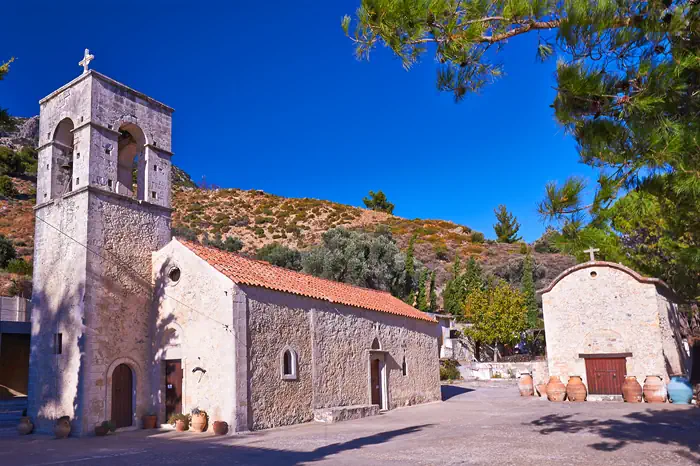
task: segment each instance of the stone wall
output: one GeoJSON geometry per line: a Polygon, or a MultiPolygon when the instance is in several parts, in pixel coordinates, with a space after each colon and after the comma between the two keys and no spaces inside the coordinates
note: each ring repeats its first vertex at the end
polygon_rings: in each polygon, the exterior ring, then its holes
{"type": "Polygon", "coordinates": [[[547,360],[539,360],[527,362],[507,362],[495,363],[475,362],[467,363],[457,366],[463,379],[472,379],[487,380],[493,378],[519,378],[520,375],[526,372],[532,375],[535,384],[546,383],[549,376],[547,360]]]}
{"type": "Polygon", "coordinates": [[[32,318],[28,411],[39,432],[52,432],[54,420],[61,416],[67,415],[74,419],[74,427],[82,426],[81,412],[84,401],[78,394],[78,382],[83,360],[81,354],[85,348],[86,329],[83,325],[87,251],[81,244],[87,244],[88,192],[84,190],[46,204],[35,212],[38,218],[35,223],[35,249],[33,271],[32,318]],[[62,354],[54,354],[54,336],[59,332],[62,336],[62,354]]]}
{"type": "Polygon", "coordinates": [[[560,376],[565,384],[569,375],[581,375],[587,384],[585,362],[578,354],[603,353],[633,353],[627,360],[627,373],[643,381],[645,376],[653,374],[663,375],[668,381],[666,359],[673,359],[671,348],[663,344],[662,333],[667,331],[668,322],[659,315],[657,285],[639,280],[629,272],[618,267],[593,264],[587,267],[580,268],[563,277],[552,289],[543,295],[543,307],[550,375],[560,376]]]}
{"type": "Polygon", "coordinates": [[[379,312],[369,311],[257,288],[241,286],[242,291],[247,295],[249,314],[249,336],[250,398],[251,428],[260,429],[313,420],[313,409],[340,406],[371,404],[369,350],[375,337],[379,340],[382,350],[386,351],[388,406],[392,408],[418,403],[440,400],[437,336],[438,328],[436,324],[379,312]],[[282,380],[279,357],[287,346],[298,353],[298,375],[296,380],[282,380]],[[405,356],[407,365],[407,375],[403,377],[401,364],[405,356]]]}
{"type": "Polygon", "coordinates": [[[153,254],[153,280],[155,284],[155,296],[154,303],[157,313],[152,341],[154,366],[152,376],[154,391],[154,405],[161,421],[165,422],[165,401],[164,396],[165,382],[164,361],[178,359],[182,361],[183,375],[183,413],[189,413],[195,406],[209,413],[210,425],[216,420],[226,421],[231,426],[235,425],[235,362],[234,341],[238,336],[233,333],[233,298],[237,289],[230,279],[221,274],[181,244],[174,240],[161,250],[153,254]],[[175,266],[180,270],[180,279],[174,282],[168,275],[175,266]]]}

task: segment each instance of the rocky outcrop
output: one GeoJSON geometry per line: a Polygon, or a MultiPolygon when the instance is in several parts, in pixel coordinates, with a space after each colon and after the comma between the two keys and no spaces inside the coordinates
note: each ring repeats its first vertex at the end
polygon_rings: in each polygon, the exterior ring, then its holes
{"type": "Polygon", "coordinates": [[[39,116],[35,116],[30,118],[23,118],[15,117],[15,129],[12,131],[0,131],[0,146],[5,146],[15,150],[25,146],[36,147],[38,143],[39,135],[39,116]]]}

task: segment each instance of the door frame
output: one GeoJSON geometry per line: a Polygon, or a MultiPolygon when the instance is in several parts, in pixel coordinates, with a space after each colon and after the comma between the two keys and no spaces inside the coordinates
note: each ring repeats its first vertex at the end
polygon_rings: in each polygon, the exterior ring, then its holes
{"type": "Polygon", "coordinates": [[[389,409],[389,397],[388,390],[386,356],[387,352],[382,350],[369,350],[368,367],[368,396],[369,404],[372,405],[372,383],[371,379],[372,363],[375,360],[379,360],[380,393],[381,403],[380,410],[384,411],[389,409]]]}
{"type": "Polygon", "coordinates": [[[106,392],[106,401],[105,406],[104,419],[111,419],[113,399],[112,398],[113,382],[112,378],[114,371],[119,365],[124,364],[131,370],[132,380],[132,421],[131,426],[123,427],[116,430],[119,431],[136,430],[140,427],[138,418],[136,414],[137,404],[137,395],[141,374],[139,366],[134,361],[129,358],[118,358],[111,363],[107,371],[107,378],[108,383],[105,384],[106,392]]]}
{"type": "Polygon", "coordinates": [[[621,386],[624,381],[624,379],[627,375],[627,359],[632,357],[632,352],[625,352],[623,353],[582,353],[577,355],[584,360],[585,376],[585,380],[588,391],[590,395],[598,395],[602,396],[615,395],[622,395],[622,391],[618,394],[603,394],[593,393],[591,390],[591,382],[588,378],[589,367],[588,362],[589,359],[623,359],[625,368],[624,374],[621,375],[619,384],[621,386]]]}
{"type": "Polygon", "coordinates": [[[162,359],[163,386],[162,384],[164,396],[162,404],[163,408],[163,425],[167,424],[167,400],[165,395],[167,394],[167,361],[180,361],[180,368],[182,372],[181,393],[181,409],[182,413],[186,413],[185,398],[186,385],[185,380],[186,375],[185,364],[185,359],[168,358],[170,359],[162,359]]]}

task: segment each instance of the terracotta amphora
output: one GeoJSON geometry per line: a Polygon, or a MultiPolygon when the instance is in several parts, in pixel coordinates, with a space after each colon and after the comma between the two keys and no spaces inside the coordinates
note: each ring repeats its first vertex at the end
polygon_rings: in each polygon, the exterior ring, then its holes
{"type": "Polygon", "coordinates": [[[568,399],[573,402],[582,402],[586,400],[587,394],[587,390],[580,376],[570,376],[568,383],[566,387],[566,394],[568,399]]]}
{"type": "Polygon", "coordinates": [[[662,403],[666,402],[666,388],[660,376],[648,376],[645,378],[643,390],[644,398],[648,403],[662,403]]]}
{"type": "Polygon", "coordinates": [[[192,419],[190,425],[193,431],[198,432],[204,432],[207,427],[207,413],[202,412],[198,414],[192,414],[192,419]]]}
{"type": "Polygon", "coordinates": [[[26,435],[30,434],[33,430],[34,426],[29,417],[24,416],[20,420],[20,421],[17,426],[17,430],[20,435],[26,435]]]}
{"type": "Polygon", "coordinates": [[[213,424],[213,430],[216,436],[217,435],[226,435],[228,432],[228,425],[226,422],[222,421],[215,421],[213,424]]]}
{"type": "Polygon", "coordinates": [[[71,425],[68,417],[65,416],[58,419],[54,427],[54,434],[57,439],[63,439],[68,437],[71,431],[71,425]]]}
{"type": "Polygon", "coordinates": [[[566,387],[561,381],[558,376],[551,376],[548,383],[546,389],[548,401],[559,402],[564,401],[566,397],[566,387]]]}
{"type": "Polygon", "coordinates": [[[624,381],[622,385],[622,390],[623,398],[625,402],[634,403],[638,403],[642,401],[642,397],[643,393],[642,388],[635,376],[626,376],[624,381]]]}
{"type": "Polygon", "coordinates": [[[543,383],[542,384],[538,384],[536,387],[538,393],[541,398],[545,398],[547,394],[547,392],[546,390],[547,384],[543,383]]]}
{"type": "Polygon", "coordinates": [[[528,373],[522,373],[520,378],[518,382],[518,386],[519,390],[521,396],[533,396],[534,394],[533,380],[531,375],[528,373]]]}

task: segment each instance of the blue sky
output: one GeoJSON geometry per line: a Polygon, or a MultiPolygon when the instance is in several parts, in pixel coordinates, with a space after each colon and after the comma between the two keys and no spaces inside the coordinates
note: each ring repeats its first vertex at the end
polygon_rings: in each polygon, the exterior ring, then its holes
{"type": "Polygon", "coordinates": [[[494,208],[503,202],[518,217],[525,240],[532,241],[545,229],[535,210],[547,182],[576,174],[591,178],[592,171],[579,163],[574,142],[555,121],[552,113],[554,60],[542,64],[535,61],[536,36],[516,38],[497,57],[505,66],[505,77],[459,104],[435,88],[435,65],[431,56],[407,73],[388,51],[379,48],[368,63],[356,61],[351,43],[340,30],[340,17],[354,12],[360,1],[195,2],[148,0],[113,3],[79,0],[69,3],[24,0],[3,5],[3,35],[0,58],[18,57],[0,87],[0,105],[19,117],[39,114],[38,100],[82,72],[77,63],[87,46],[96,57],[91,67],[174,107],[174,161],[198,182],[205,175],[208,182],[225,187],[254,188],[285,196],[319,198],[360,206],[368,190],[383,190],[396,206],[395,214],[409,218],[441,218],[467,225],[493,238],[494,208]]]}

